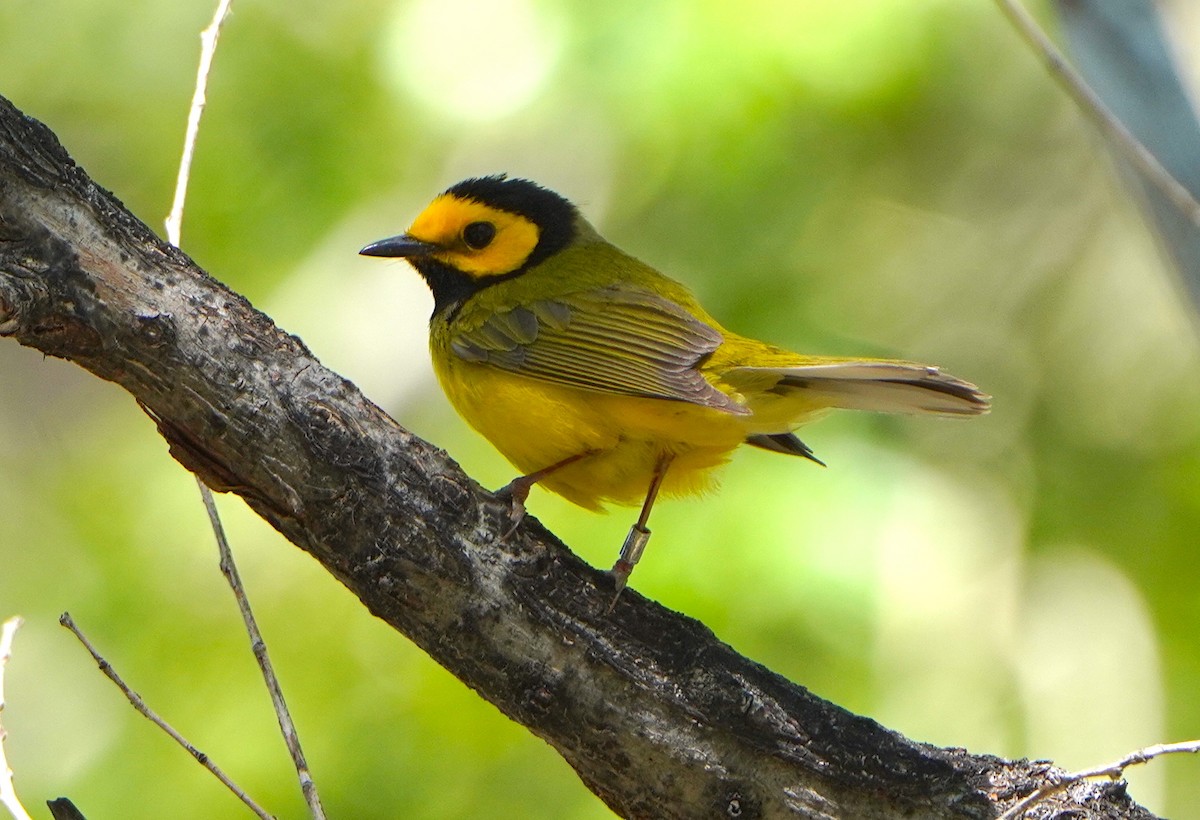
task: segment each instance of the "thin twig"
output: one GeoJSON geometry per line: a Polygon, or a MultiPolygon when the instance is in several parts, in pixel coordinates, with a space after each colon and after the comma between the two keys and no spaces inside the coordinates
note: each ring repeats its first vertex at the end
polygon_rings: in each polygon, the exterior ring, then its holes
{"type": "Polygon", "coordinates": [[[201,492],[217,542],[220,555],[220,567],[234,594],[251,642],[252,651],[259,666],[271,697],[285,742],[292,757],[310,813],[315,820],[324,820],[325,816],[316,785],[311,776],[296,730],[269,657],[267,649],[254,617],[220,520],[211,491],[201,483],[201,492]]]}
{"type": "Polygon", "coordinates": [[[1171,754],[1200,753],[1200,741],[1186,741],[1169,744],[1158,744],[1143,748],[1111,763],[1068,774],[1055,782],[1042,787],[1032,793],[1008,809],[1000,816],[999,820],[1017,820],[1035,804],[1083,780],[1099,777],[1108,777],[1115,780],[1123,776],[1125,770],[1132,765],[1144,764],[1156,758],[1171,754]]]}
{"type": "Polygon", "coordinates": [[[998,6],[1055,78],[1086,114],[1129,160],[1137,170],[1155,186],[1193,224],[1200,228],[1200,205],[1195,196],[1170,173],[1144,144],[1110,111],[1077,71],[1072,68],[1062,54],[1018,0],[996,0],[998,6]]]}
{"type": "Polygon", "coordinates": [[[193,97],[189,112],[184,144],[171,211],[166,220],[166,228],[169,242],[176,247],[180,246],[182,221],[193,155],[201,117],[206,101],[207,83],[221,28],[229,12],[232,0],[220,0],[213,20],[201,34],[201,51],[193,97]]]}
{"type": "MultiPolygon", "coordinates": [[[[5,730],[0,722],[0,805],[4,806],[15,820],[32,820],[18,799],[12,780],[12,772],[8,765],[4,750],[5,730]]],[[[19,616],[13,616],[6,620],[0,630],[0,716],[2,716],[5,705],[4,686],[4,674],[7,663],[12,653],[12,647],[15,634],[23,622],[19,616]]]]}
{"type": "Polygon", "coordinates": [[[142,698],[127,685],[115,671],[109,662],[101,656],[88,639],[84,636],[68,613],[64,612],[60,617],[59,622],[74,634],[96,661],[100,669],[122,692],[137,711],[156,725],[172,738],[203,766],[215,776],[249,808],[259,817],[265,820],[273,820],[272,816],[259,806],[243,791],[204,753],[199,750],[149,708],[142,698]]]}
{"type": "MultiPolygon", "coordinates": [[[[316,785],[312,778],[294,725],[268,655],[266,646],[253,615],[222,526],[211,490],[197,477],[197,483],[219,548],[221,569],[233,592],[251,642],[253,653],[263,675],[288,750],[292,758],[309,811],[314,820],[324,820],[325,816],[316,785]]],[[[166,220],[167,239],[178,248],[180,242],[183,214],[192,161],[202,113],[206,102],[206,87],[222,26],[229,13],[232,0],[220,0],[211,23],[201,34],[202,48],[171,212],[166,220]]]]}

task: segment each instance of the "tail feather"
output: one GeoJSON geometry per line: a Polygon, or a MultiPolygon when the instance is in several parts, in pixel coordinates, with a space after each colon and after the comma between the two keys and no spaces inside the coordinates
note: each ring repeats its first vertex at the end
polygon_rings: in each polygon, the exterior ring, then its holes
{"type": "Polygon", "coordinates": [[[775,452],[799,456],[810,460],[822,466],[826,466],[824,462],[816,457],[812,449],[792,433],[780,433],[778,434],[758,434],[747,437],[746,442],[751,445],[775,452]]]}
{"type": "Polygon", "coordinates": [[[845,361],[781,368],[737,368],[729,375],[736,376],[740,370],[748,377],[760,378],[767,373],[779,377],[771,392],[801,391],[812,401],[830,407],[893,413],[924,413],[959,416],[980,415],[990,410],[990,397],[972,384],[945,373],[935,367],[900,361],[845,361]]]}

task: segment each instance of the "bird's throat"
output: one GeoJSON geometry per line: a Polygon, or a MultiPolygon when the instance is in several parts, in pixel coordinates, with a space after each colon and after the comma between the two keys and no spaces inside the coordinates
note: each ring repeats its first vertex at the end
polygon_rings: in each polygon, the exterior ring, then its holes
{"type": "Polygon", "coordinates": [[[519,269],[503,275],[481,277],[469,274],[433,259],[412,259],[411,261],[428,285],[434,297],[434,309],[431,318],[444,314],[448,320],[453,318],[467,300],[480,291],[521,274],[525,269],[519,269]]]}

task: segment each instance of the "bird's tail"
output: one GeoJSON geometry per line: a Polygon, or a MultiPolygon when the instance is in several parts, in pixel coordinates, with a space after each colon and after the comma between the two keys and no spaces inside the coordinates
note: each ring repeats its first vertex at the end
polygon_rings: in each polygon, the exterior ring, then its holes
{"type": "Polygon", "coordinates": [[[986,413],[990,407],[990,397],[972,384],[945,373],[935,367],[902,361],[856,360],[839,360],[833,359],[807,365],[773,368],[737,367],[723,373],[723,379],[733,385],[753,386],[747,393],[785,398],[792,394],[811,410],[837,408],[896,413],[968,416],[986,413]]]}

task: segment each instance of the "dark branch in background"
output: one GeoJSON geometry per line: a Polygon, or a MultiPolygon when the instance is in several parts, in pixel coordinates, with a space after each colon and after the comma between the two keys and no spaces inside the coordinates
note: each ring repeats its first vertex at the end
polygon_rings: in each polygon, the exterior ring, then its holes
{"type": "MultiPolygon", "coordinates": [[[[1176,67],[1157,4],[1148,0],[1129,0],[1117,3],[1094,0],[1055,0],[1065,40],[1082,75],[1094,92],[1191,195],[1200,199],[1200,123],[1176,67]]],[[[1182,276],[1194,308],[1200,310],[1200,228],[1161,188],[1140,174],[1126,173],[1126,177],[1140,194],[1161,243],[1182,276]]],[[[1135,167],[1121,163],[1130,172],[1135,167]]]]}
{"type": "MultiPolygon", "coordinates": [[[[74,165],[51,133],[0,98],[0,333],[52,356],[68,359],[129,391],[153,418],[175,458],[215,490],[235,492],[290,540],[315,557],[368,607],[485,698],[553,746],[607,804],[624,817],[699,817],[988,818],[1057,776],[1048,764],[1008,761],[919,744],[824,701],[732,651],[702,625],[628,592],[607,616],[612,587],[603,574],[583,564],[532,518],[502,544],[496,536],[509,528],[508,506],[480,488],[440,451],[402,429],[347,381],[321,366],[302,344],[162,241],[74,165]]],[[[1116,784],[1080,784],[1038,807],[1094,818],[1151,818],[1116,784]]]]}
{"type": "MultiPolygon", "coordinates": [[[[1167,201],[1196,226],[1200,228],[1200,204],[1188,189],[1177,180],[1154,153],[1132,133],[1125,122],[1110,110],[1099,96],[1064,58],[1019,0],[997,0],[1000,8],[1030,47],[1033,54],[1039,58],[1062,87],[1073,99],[1081,110],[1140,173],[1147,184],[1154,186],[1167,201]]],[[[1068,0],[1067,6],[1087,5],[1088,0],[1068,0]]],[[[1138,6],[1137,0],[1131,0],[1127,5],[1138,6]]],[[[1148,0],[1142,0],[1140,6],[1149,6],[1148,0]]]]}

